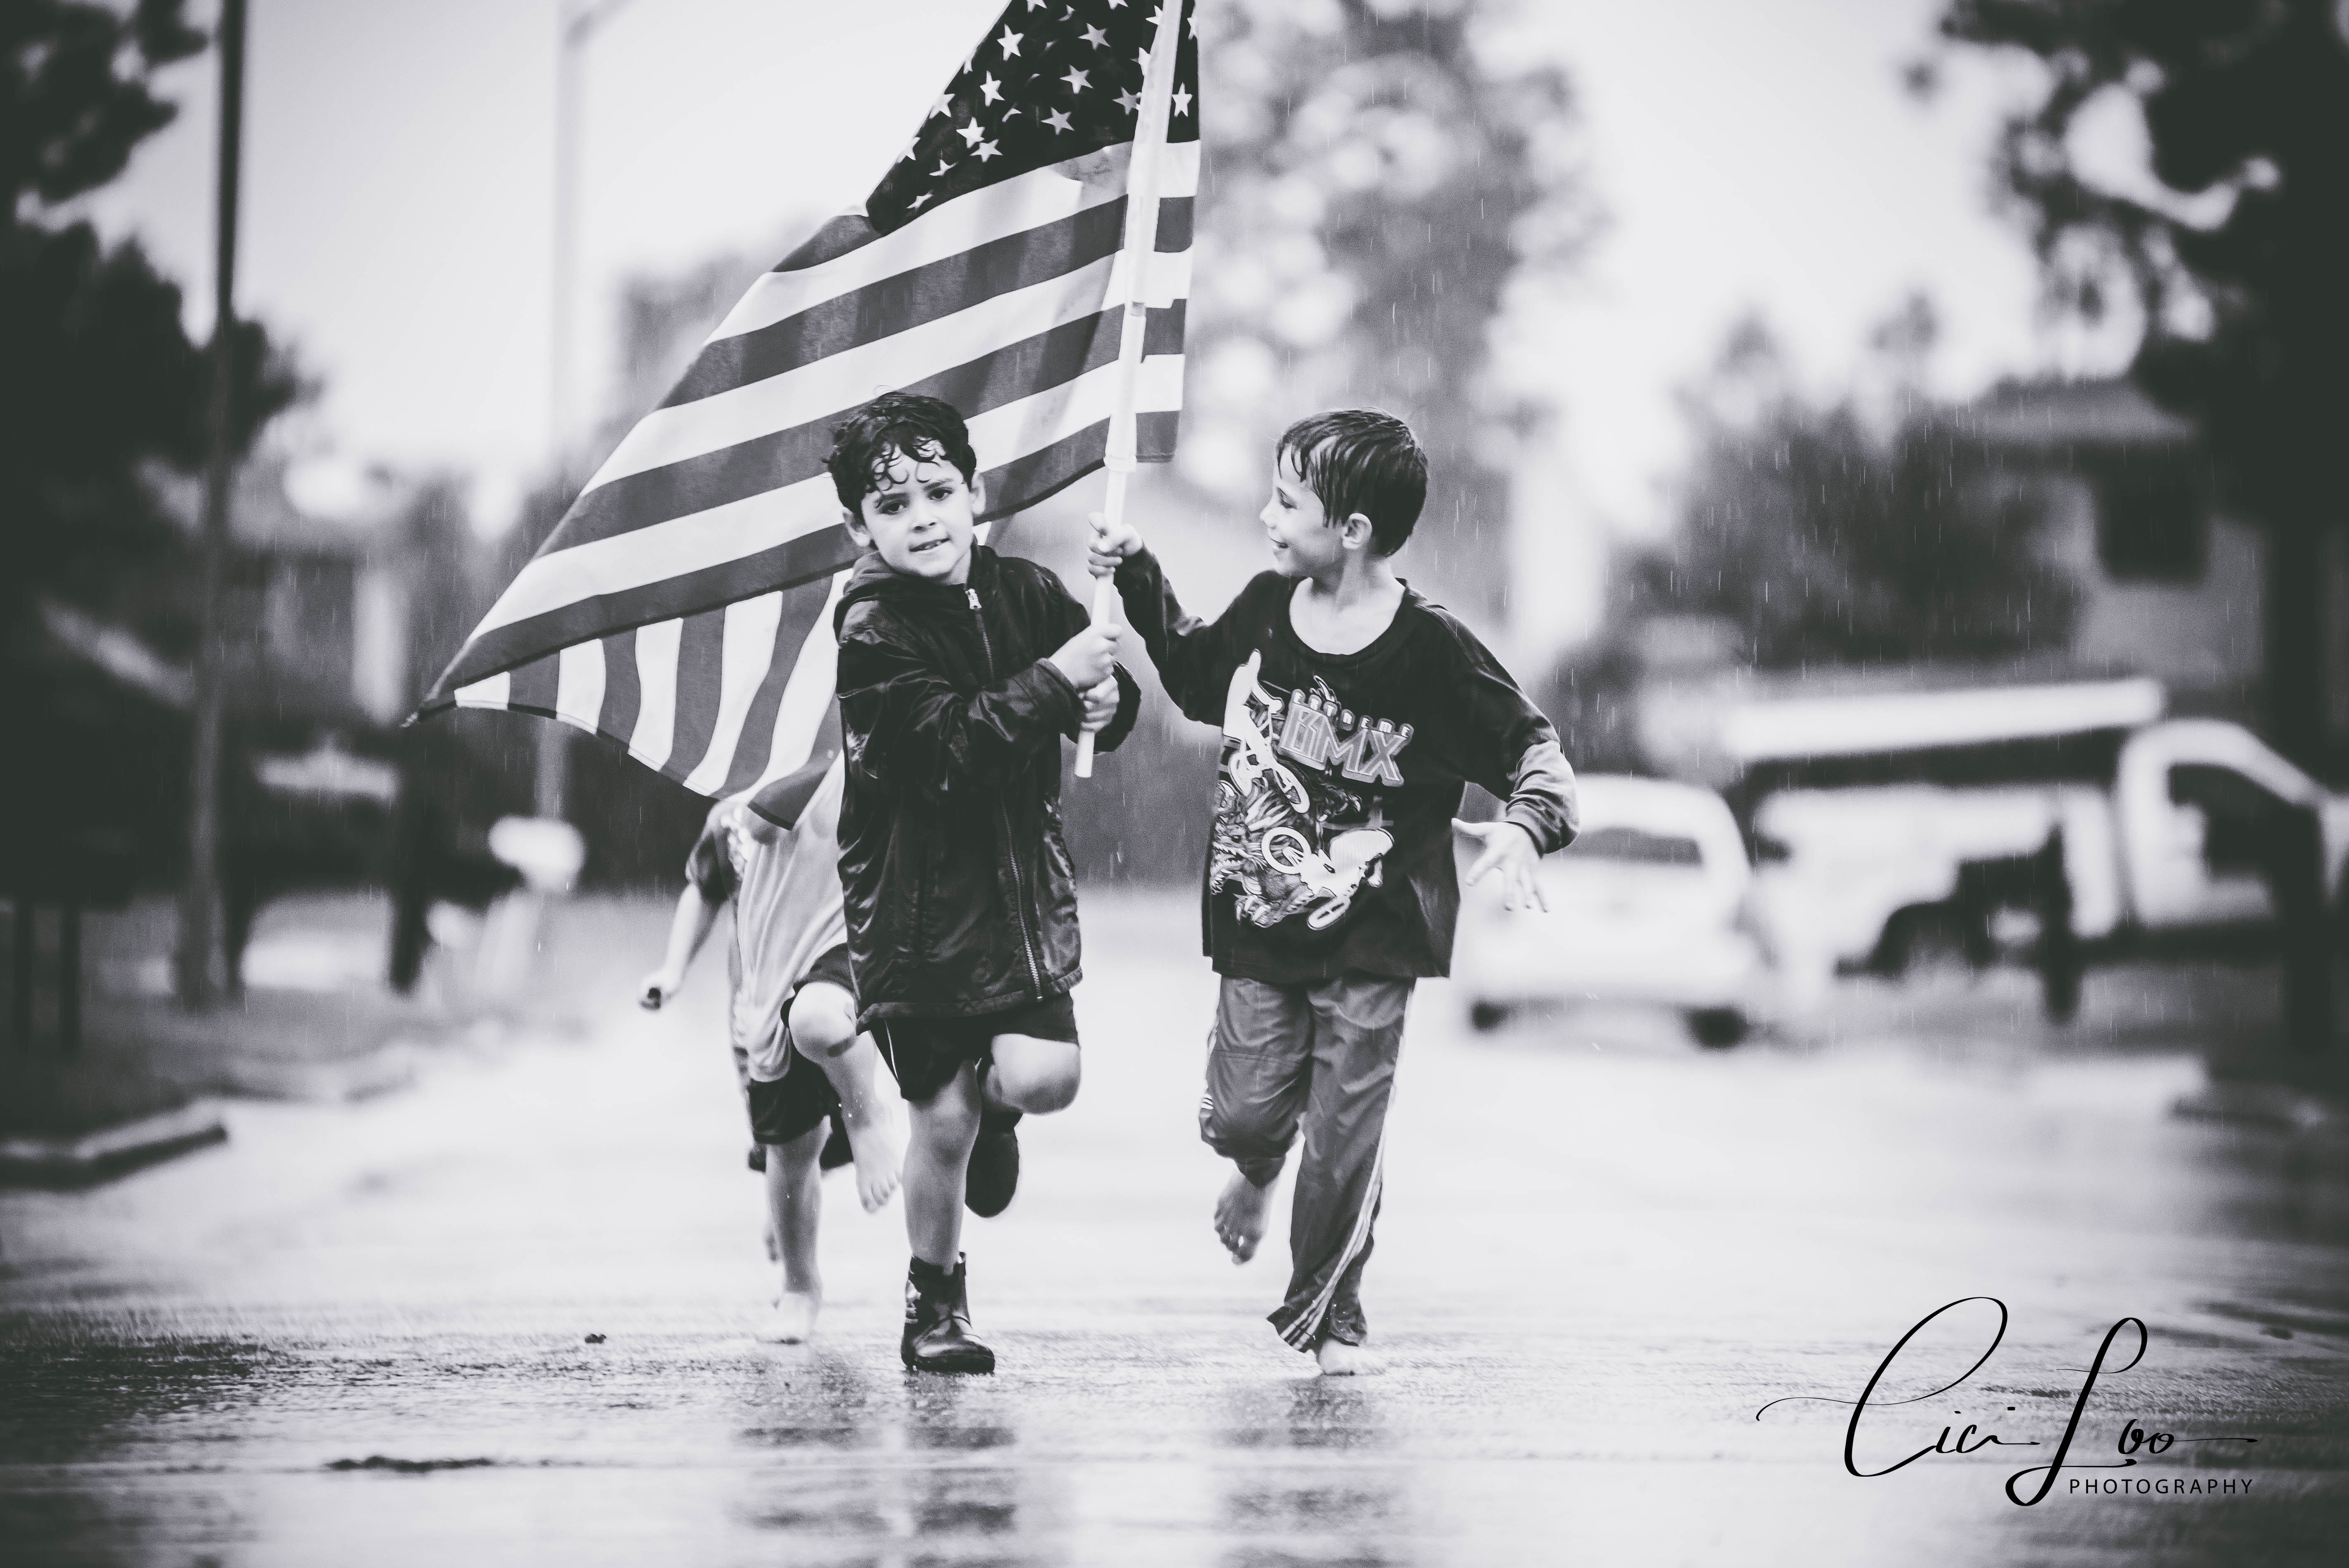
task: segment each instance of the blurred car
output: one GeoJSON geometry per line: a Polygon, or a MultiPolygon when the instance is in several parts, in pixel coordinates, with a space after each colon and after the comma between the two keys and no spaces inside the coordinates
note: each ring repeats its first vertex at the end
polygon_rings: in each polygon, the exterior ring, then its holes
{"type": "Polygon", "coordinates": [[[1582,831],[1571,848],[1543,860],[1537,875],[1548,911],[1506,910],[1494,880],[1464,890],[1453,975],[1475,1026],[1490,1030],[1525,1005],[1565,1002],[1650,1003],[1681,1012],[1692,1037],[1706,1047],[1731,1047],[1744,1037],[1764,975],[1763,952],[1745,918],[1752,868],[1733,817],[1720,795],[1697,786],[1641,778],[1595,774],[1579,779],[1582,831]]]}

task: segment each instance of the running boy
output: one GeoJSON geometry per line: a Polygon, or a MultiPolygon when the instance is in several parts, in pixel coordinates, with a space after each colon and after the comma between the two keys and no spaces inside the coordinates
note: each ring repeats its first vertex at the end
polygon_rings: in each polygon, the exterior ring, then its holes
{"type": "Polygon", "coordinates": [[[898,1184],[902,1149],[882,1109],[874,1043],[857,1032],[838,874],[838,825],[844,769],[836,759],[806,767],[750,794],[730,798],[714,806],[690,856],[663,965],[642,982],[640,1005],[655,1010],[676,995],[721,908],[731,901],[730,1035],[766,1179],[772,1243],[782,1264],[781,1292],[761,1338],[796,1344],[810,1336],[823,1299],[816,1249],[822,1203],[819,1161],[835,1117],[843,1123],[854,1161],[859,1198],[868,1213],[885,1204],[898,1184]]]}
{"type": "Polygon", "coordinates": [[[911,1257],[900,1357],[909,1368],[953,1372],[991,1372],[994,1353],[972,1332],[960,1243],[963,1207],[990,1216],[1009,1202],[1018,1177],[1017,1117],[1064,1109],[1077,1093],[1081,1065],[1070,992],[1081,978],[1075,889],[1058,807],[1063,738],[1094,727],[1104,749],[1124,738],[1138,706],[1138,687],[1114,664],[1115,629],[1095,629],[1050,570],[975,543],[975,521],[985,502],[966,425],[953,407],[930,397],[891,393],[863,407],[836,430],[829,467],[854,539],[864,549],[837,606],[839,693],[849,767],[841,824],[841,871],[863,1026],[878,1035],[912,1116],[904,1187],[911,1257]]]}
{"type": "Polygon", "coordinates": [[[1172,698],[1189,717],[1224,727],[1205,901],[1205,947],[1222,978],[1201,1113],[1202,1138],[1237,1167],[1216,1206],[1216,1229],[1237,1263],[1248,1260],[1263,1236],[1270,1191],[1302,1119],[1306,1143],[1293,1198],[1290,1284],[1271,1321],[1292,1347],[1314,1352],[1324,1374],[1376,1373],[1359,1292],[1381,1198],[1382,1131],[1409,998],[1417,977],[1447,974],[1459,899],[1451,830],[1481,841],[1468,881],[1500,874],[1509,904],[1540,897],[1532,877],[1539,856],[1570,842],[1578,825],[1573,779],[1551,726],[1467,628],[1396,577],[1389,560],[1411,536],[1425,496],[1427,464],[1409,428],[1388,414],[1347,409],[1295,423],[1276,447],[1272,497],[1261,513],[1274,559],[1211,626],[1185,614],[1133,527],[1096,528],[1091,564],[1110,573],[1172,698]],[[1507,799],[1504,820],[1479,824],[1454,821],[1467,780],[1507,799]]]}

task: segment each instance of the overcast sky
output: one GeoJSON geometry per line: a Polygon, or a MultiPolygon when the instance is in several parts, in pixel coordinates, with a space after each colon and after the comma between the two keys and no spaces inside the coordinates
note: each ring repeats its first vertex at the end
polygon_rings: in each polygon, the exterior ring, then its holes
{"type": "MultiPolygon", "coordinates": [[[[1967,396],[2004,374],[2097,367],[2038,328],[2032,261],[2014,229],[1992,212],[1984,159],[2013,70],[1963,63],[1930,104],[1904,94],[1899,67],[1926,46],[1938,0],[1527,0],[1523,26],[1573,73],[1586,117],[1590,163],[1611,223],[1573,303],[1546,332],[1542,356],[1564,410],[1565,514],[1528,520],[1559,552],[1533,559],[1587,580],[1599,539],[1659,528],[1682,430],[1671,391],[1704,365],[1736,315],[1758,307],[1777,325],[1805,377],[1826,388],[1848,376],[1868,330],[1914,288],[1932,294],[1945,323],[1939,389],[1967,396]]],[[[448,466],[476,475],[478,502],[493,524],[547,449],[554,0],[252,0],[240,304],[290,336],[326,389],[305,436],[351,461],[448,466]]],[[[582,406],[608,366],[611,286],[631,269],[676,267],[736,249],[767,260],[812,219],[861,199],[1002,0],[633,0],[587,46],[583,177],[582,406]]],[[[208,324],[213,63],[207,57],[165,77],[183,112],[89,208],[109,233],[138,232],[189,291],[191,325],[208,324]]],[[[1596,580],[1547,612],[1562,632],[1588,618],[1596,580]]]]}

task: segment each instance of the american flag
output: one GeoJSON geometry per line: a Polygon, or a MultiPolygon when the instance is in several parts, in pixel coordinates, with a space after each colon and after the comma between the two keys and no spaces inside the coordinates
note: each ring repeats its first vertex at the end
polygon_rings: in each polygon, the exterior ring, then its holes
{"type": "Polygon", "coordinates": [[[1190,0],[1012,0],[949,84],[862,211],[835,218],[754,284],[711,335],[666,400],[631,429],[460,650],[419,711],[481,707],[553,717],[621,743],[637,760],[701,794],[722,797],[787,773],[838,745],[831,607],[855,554],[824,464],[834,424],[876,393],[903,389],[941,397],[965,414],[983,470],[990,520],[1019,512],[1102,466],[1110,446],[1126,293],[1148,306],[1131,433],[1138,460],[1166,461],[1174,447],[1198,152],[1197,67],[1190,0]],[[1148,65],[1160,24],[1174,26],[1154,253],[1130,281],[1125,209],[1148,65]]]}

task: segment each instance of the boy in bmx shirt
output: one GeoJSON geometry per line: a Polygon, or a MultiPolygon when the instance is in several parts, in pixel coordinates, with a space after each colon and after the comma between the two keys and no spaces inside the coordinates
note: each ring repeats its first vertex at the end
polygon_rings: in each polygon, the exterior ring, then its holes
{"type": "Polygon", "coordinates": [[[1203,1139],[1237,1167],[1215,1209],[1215,1227],[1237,1263],[1248,1260],[1263,1236],[1271,1188],[1302,1125],[1305,1143],[1293,1201],[1290,1284],[1271,1321],[1290,1346],[1315,1354],[1325,1375],[1376,1373],[1360,1290],[1381,1199],[1384,1124],[1408,1001],[1417,977],[1447,974],[1459,900],[1453,831],[1481,842],[1467,880],[1500,875],[1509,904],[1540,900],[1533,874],[1538,857],[1570,843],[1578,827],[1574,781],[1551,725],[1470,631],[1398,578],[1389,560],[1410,537],[1425,498],[1427,463],[1406,424],[1384,413],[1345,409],[1299,421],[1278,441],[1264,523],[1273,561],[1212,624],[1185,614],[1134,528],[1096,526],[1091,566],[1113,577],[1130,619],[1179,708],[1224,730],[1204,901],[1205,947],[1221,978],[1200,1119],[1203,1139]],[[1467,781],[1506,800],[1503,820],[1482,824],[1454,820],[1467,781]]]}

